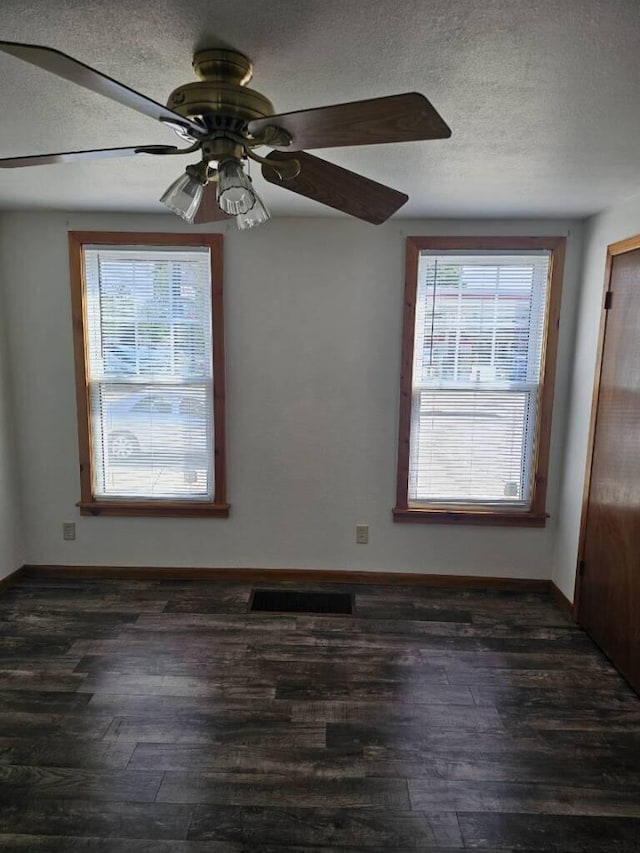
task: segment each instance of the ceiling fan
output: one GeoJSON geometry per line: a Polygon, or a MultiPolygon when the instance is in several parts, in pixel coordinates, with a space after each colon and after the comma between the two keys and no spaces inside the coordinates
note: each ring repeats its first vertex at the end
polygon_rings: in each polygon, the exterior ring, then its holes
{"type": "Polygon", "coordinates": [[[307,153],[303,149],[325,148],[448,138],[452,132],[429,101],[419,93],[408,93],[275,115],[271,102],[263,94],[246,87],[254,72],[250,59],[235,50],[211,49],[196,52],[192,64],[199,81],[177,87],[169,97],[166,107],[59,51],[42,46],[0,41],[0,50],[158,120],[174,130],[187,145],[182,148],[164,145],[133,146],[0,159],[0,169],[144,154],[166,156],[200,152],[201,161],[187,166],[185,172],[169,187],[160,200],[189,223],[211,222],[235,216],[239,228],[246,229],[265,221],[270,217],[243,165],[250,159],[261,164],[264,180],[374,224],[383,223],[409,199],[405,194],[307,153]],[[265,157],[258,155],[254,149],[267,146],[273,150],[265,157]]]}

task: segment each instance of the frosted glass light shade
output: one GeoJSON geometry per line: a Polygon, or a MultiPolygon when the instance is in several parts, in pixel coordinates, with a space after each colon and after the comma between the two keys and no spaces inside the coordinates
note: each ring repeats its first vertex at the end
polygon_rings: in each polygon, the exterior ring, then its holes
{"type": "Polygon", "coordinates": [[[186,221],[192,223],[202,200],[204,188],[200,181],[186,172],[173,182],[160,199],[163,204],[186,221]]]}
{"type": "Polygon", "coordinates": [[[239,215],[246,214],[255,205],[256,197],[249,178],[245,173],[242,165],[239,161],[230,159],[223,162],[218,166],[217,198],[219,206],[224,212],[230,215],[239,215]]]}
{"type": "Polygon", "coordinates": [[[239,230],[246,230],[266,222],[271,216],[266,206],[254,191],[255,203],[251,209],[245,213],[236,215],[236,223],[239,230]]]}

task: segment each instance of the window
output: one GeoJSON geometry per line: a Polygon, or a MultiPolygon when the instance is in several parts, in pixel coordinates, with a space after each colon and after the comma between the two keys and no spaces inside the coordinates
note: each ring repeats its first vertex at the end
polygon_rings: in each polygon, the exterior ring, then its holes
{"type": "Polygon", "coordinates": [[[224,443],[224,360],[222,282],[222,236],[99,232],[73,232],[69,234],[80,453],[81,499],[78,504],[82,514],[202,516],[227,516],[224,443]]]}
{"type": "Polygon", "coordinates": [[[544,526],[546,487],[560,297],[565,238],[441,238],[413,237],[407,239],[407,255],[399,436],[397,498],[393,516],[396,521],[456,522],[544,526]]]}

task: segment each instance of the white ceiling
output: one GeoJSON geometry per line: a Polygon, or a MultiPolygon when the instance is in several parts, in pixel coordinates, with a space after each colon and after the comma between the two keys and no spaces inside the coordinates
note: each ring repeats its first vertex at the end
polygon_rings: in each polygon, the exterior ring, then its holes
{"type": "MultiPolygon", "coordinates": [[[[55,47],[163,103],[173,88],[192,79],[191,56],[196,47],[227,45],[247,53],[255,64],[253,87],[267,95],[281,112],[408,91],[421,91],[432,101],[454,132],[450,140],[313,152],[410,194],[401,216],[588,215],[640,191],[640,0],[232,0],[110,0],[4,0],[0,5],[0,38],[55,47]]],[[[177,144],[173,133],[151,120],[4,54],[0,58],[0,156],[155,143],[177,144]]],[[[29,208],[162,211],[157,199],[188,158],[138,158],[0,171],[0,209],[29,208]]],[[[332,210],[256,179],[273,214],[332,215],[332,210]]]]}

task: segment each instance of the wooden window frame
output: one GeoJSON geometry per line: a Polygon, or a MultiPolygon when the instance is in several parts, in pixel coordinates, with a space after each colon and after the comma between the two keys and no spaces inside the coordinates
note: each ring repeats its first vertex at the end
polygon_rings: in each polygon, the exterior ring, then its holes
{"type": "Polygon", "coordinates": [[[224,330],[223,295],[223,237],[219,234],[190,234],[131,232],[71,231],[68,236],[69,243],[71,293],[80,467],[81,500],[76,503],[83,516],[229,517],[229,506],[226,496],[225,409],[224,330]],[[86,307],[83,250],[86,245],[117,246],[137,246],[151,249],[155,246],[206,247],[210,249],[213,344],[213,403],[214,445],[212,449],[215,483],[213,501],[178,500],[163,500],[95,499],[92,489],[91,427],[87,370],[87,338],[85,332],[86,307]]]}
{"type": "Polygon", "coordinates": [[[445,237],[413,236],[406,239],[405,291],[402,340],[396,504],[393,510],[394,522],[442,523],[534,527],[544,527],[548,516],[545,510],[550,447],[552,414],[562,286],[566,241],[566,237],[445,237]],[[479,250],[513,251],[520,250],[550,250],[549,283],[546,304],[541,369],[541,390],[537,416],[531,502],[530,507],[524,510],[514,509],[439,506],[412,508],[408,502],[408,493],[415,317],[420,253],[425,250],[473,252],[479,250]]]}

